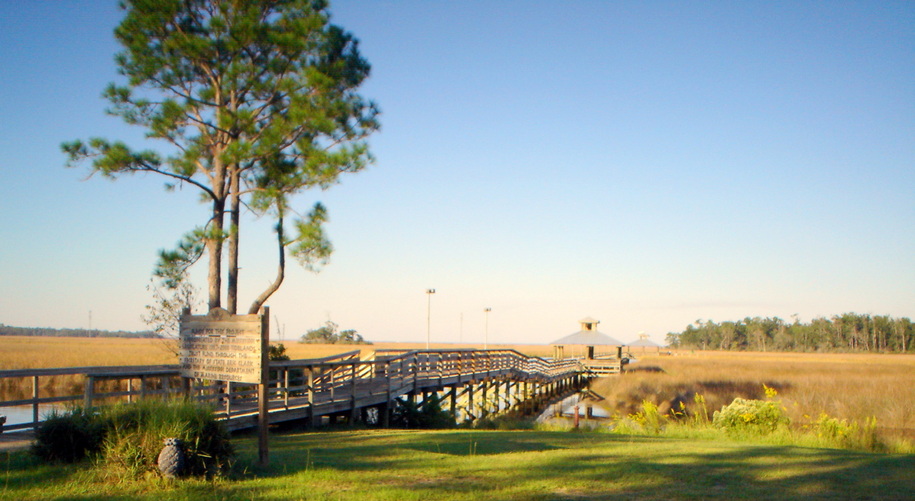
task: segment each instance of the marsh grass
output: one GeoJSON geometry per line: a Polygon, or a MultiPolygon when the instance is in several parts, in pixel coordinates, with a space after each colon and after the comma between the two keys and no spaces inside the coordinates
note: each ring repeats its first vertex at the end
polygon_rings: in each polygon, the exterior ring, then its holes
{"type": "MultiPolygon", "coordinates": [[[[2,336],[0,340],[0,370],[67,367],[142,365],[174,364],[178,362],[176,341],[168,339],[94,338],[2,336]]],[[[359,349],[363,358],[376,350],[389,349],[425,349],[425,343],[377,343],[373,345],[313,344],[302,344],[292,340],[283,340],[287,356],[293,359],[321,358],[359,349]]],[[[81,394],[85,384],[83,376],[54,376],[40,378],[40,397],[46,397],[81,394]]],[[[9,400],[28,398],[32,393],[32,379],[26,378],[0,378],[0,399],[9,400]]],[[[540,345],[504,345],[491,348],[512,348],[529,355],[543,356],[551,353],[551,347],[540,345]]],[[[125,384],[116,381],[99,381],[99,391],[126,390],[125,384]]],[[[470,349],[476,346],[467,344],[433,344],[431,348],[452,349],[470,349]]]]}
{"type": "Polygon", "coordinates": [[[632,367],[632,371],[620,377],[604,378],[593,382],[591,390],[605,399],[599,403],[612,414],[627,416],[642,412],[642,402],[648,401],[657,406],[660,413],[668,416],[679,415],[695,422],[710,419],[713,412],[729,404],[736,398],[762,400],[767,398],[765,387],[772,388],[792,425],[792,433],[812,435],[796,439],[803,444],[876,450],[883,448],[902,452],[915,450],[915,357],[904,355],[872,355],[700,352],[672,357],[645,357],[632,367]],[[845,437],[829,437],[817,432],[822,415],[846,424],[852,431],[845,437]]]}

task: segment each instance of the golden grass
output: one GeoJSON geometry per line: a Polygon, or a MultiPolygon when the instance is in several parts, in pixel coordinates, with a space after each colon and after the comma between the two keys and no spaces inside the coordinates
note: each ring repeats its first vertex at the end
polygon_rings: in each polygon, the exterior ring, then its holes
{"type": "Polygon", "coordinates": [[[765,398],[763,384],[775,388],[793,423],[799,426],[814,423],[822,413],[863,424],[867,418],[875,417],[882,436],[892,438],[915,439],[915,357],[903,355],[865,354],[819,354],[728,352],[685,352],[672,356],[642,356],[638,362],[630,366],[631,371],[621,377],[603,379],[592,385],[595,392],[605,397],[604,405],[610,411],[624,415],[636,412],[644,399],[654,402],[662,413],[679,408],[681,402],[692,408],[694,395],[699,394],[706,398],[708,412],[719,409],[737,397],[757,399],[765,398]]]}
{"type": "MultiPolygon", "coordinates": [[[[177,364],[176,345],[174,340],[112,338],[42,337],[4,336],[0,338],[0,370],[61,367],[142,365],[177,364]]],[[[288,340],[284,344],[291,359],[320,358],[360,349],[363,358],[376,350],[393,349],[398,350],[425,349],[425,343],[402,343],[386,342],[366,345],[304,344],[288,340]]],[[[551,347],[540,345],[490,345],[491,349],[515,349],[525,354],[543,356],[552,354],[551,347]]],[[[466,344],[432,344],[432,349],[479,349],[478,346],[466,344]]]]}
{"type": "Polygon", "coordinates": [[[0,370],[63,367],[72,367],[110,365],[151,365],[176,363],[176,357],[164,340],[155,339],[102,338],[2,336],[0,340],[0,370]]]}

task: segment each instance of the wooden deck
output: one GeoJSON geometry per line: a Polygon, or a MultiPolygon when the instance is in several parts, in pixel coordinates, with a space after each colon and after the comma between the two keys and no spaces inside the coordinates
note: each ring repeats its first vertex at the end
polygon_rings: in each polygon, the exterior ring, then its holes
{"type": "MultiPolygon", "coordinates": [[[[270,423],[304,420],[315,425],[327,420],[343,419],[358,420],[364,418],[372,408],[380,426],[386,425],[396,399],[410,398],[418,400],[436,395],[457,420],[464,421],[514,409],[534,409],[544,401],[579,388],[603,369],[576,359],[554,360],[527,356],[513,350],[422,350],[418,351],[378,351],[363,359],[354,351],[326,358],[271,362],[267,396],[270,423]]],[[[225,420],[230,431],[256,426],[258,405],[256,385],[182,379],[177,365],[158,366],[98,367],[0,371],[0,380],[17,378],[31,383],[32,395],[0,402],[0,414],[8,406],[31,406],[32,420],[26,423],[12,423],[3,429],[7,431],[32,429],[42,421],[39,405],[59,406],[74,402],[89,406],[154,397],[184,396],[214,406],[219,417],[225,420]],[[82,394],[42,395],[43,379],[63,376],[82,380],[82,394]]]]}

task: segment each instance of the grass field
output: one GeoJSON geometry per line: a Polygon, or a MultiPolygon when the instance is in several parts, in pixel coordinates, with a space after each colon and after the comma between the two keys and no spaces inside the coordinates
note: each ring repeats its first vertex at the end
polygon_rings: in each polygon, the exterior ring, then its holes
{"type": "Polygon", "coordinates": [[[255,467],[256,447],[253,437],[235,441],[240,452],[235,476],[212,481],[196,480],[167,481],[154,477],[128,481],[106,478],[103,471],[82,466],[40,465],[23,453],[0,457],[0,499],[144,499],[397,500],[434,500],[694,499],[908,499],[915,490],[915,456],[871,454],[842,451],[769,446],[590,433],[528,431],[355,431],[272,435],[269,468],[255,467]]]}

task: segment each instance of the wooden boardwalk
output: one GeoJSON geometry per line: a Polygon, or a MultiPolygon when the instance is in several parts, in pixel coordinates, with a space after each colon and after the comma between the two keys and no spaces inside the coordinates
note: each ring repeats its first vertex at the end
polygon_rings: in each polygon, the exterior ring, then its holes
{"type": "MultiPolygon", "coordinates": [[[[434,395],[440,399],[442,408],[451,412],[457,421],[466,421],[510,410],[534,410],[556,396],[576,390],[598,374],[585,361],[574,359],[556,360],[527,356],[513,350],[419,350],[415,351],[378,351],[363,359],[354,351],[326,358],[271,362],[267,396],[270,423],[279,423],[302,420],[313,425],[341,419],[373,421],[380,426],[387,425],[397,399],[419,402],[434,395]]],[[[43,418],[39,409],[76,402],[91,406],[155,397],[184,396],[212,406],[231,431],[257,426],[257,385],[182,379],[177,365],[158,366],[97,367],[0,371],[0,381],[7,387],[31,387],[31,395],[0,401],[0,415],[9,406],[28,406],[33,410],[30,422],[12,424],[3,428],[7,431],[33,429],[43,418]],[[49,378],[69,377],[81,381],[82,393],[43,395],[49,378]]],[[[613,372],[612,362],[601,361],[600,373],[613,372]]],[[[617,361],[615,372],[623,368],[617,361]]]]}

